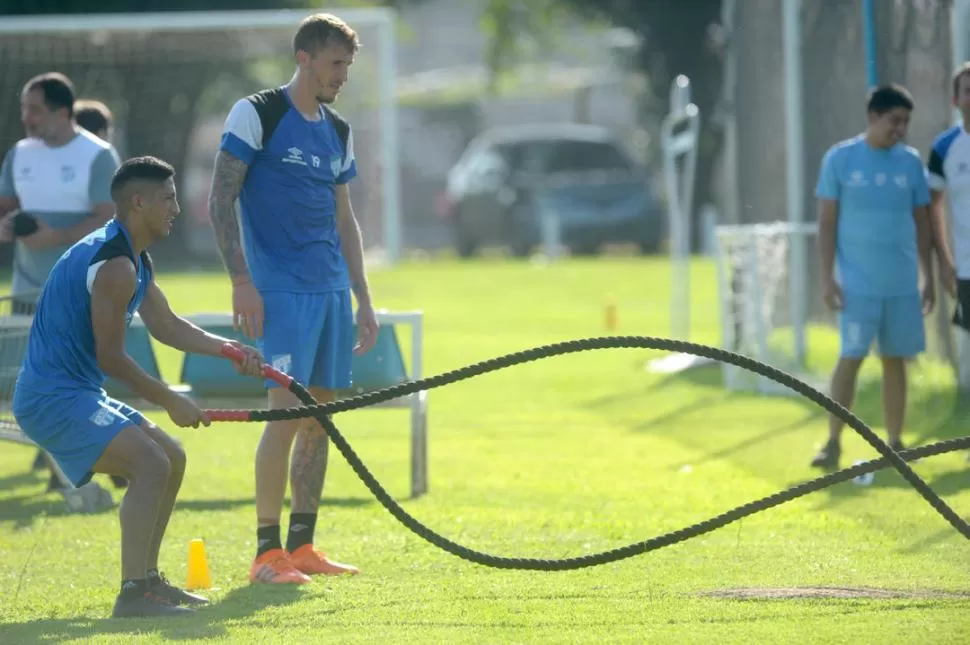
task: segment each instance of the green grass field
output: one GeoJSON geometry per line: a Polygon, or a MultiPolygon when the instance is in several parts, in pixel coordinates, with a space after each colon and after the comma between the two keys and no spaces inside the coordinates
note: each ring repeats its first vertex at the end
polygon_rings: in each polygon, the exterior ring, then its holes
{"type": "MultiPolygon", "coordinates": [[[[46,478],[29,471],[32,450],[4,443],[0,460],[0,643],[125,643],[187,640],[249,643],[378,642],[922,643],[966,643],[970,637],[970,546],[893,471],[879,471],[871,488],[844,483],[678,545],[606,566],[561,573],[492,570],[465,562],[424,542],[395,521],[371,496],[334,449],[317,530],[319,548],[364,570],[356,579],[318,579],[303,588],[251,587],[246,578],[255,547],[252,460],[261,427],[257,424],[218,424],[204,430],[175,430],[163,413],[150,416],[184,442],[189,455],[188,473],[162,553],[162,567],[174,582],[184,581],[189,540],[205,538],[214,582],[213,604],[187,620],[107,620],[119,584],[118,512],[89,516],[65,515],[59,495],[44,493],[46,478]],[[725,591],[797,589],[897,590],[901,597],[738,599],[725,591]]],[[[548,359],[430,392],[430,494],[408,501],[408,425],[404,410],[366,410],[337,415],[335,421],[376,476],[419,520],[465,546],[499,555],[558,559],[609,549],[677,529],[817,475],[806,466],[825,431],[824,414],[804,400],[726,393],[717,366],[666,378],[643,369],[655,351],[609,350],[548,359]]],[[[612,293],[618,304],[619,334],[669,334],[669,274],[663,260],[603,258],[540,266],[501,260],[413,262],[371,275],[376,304],[391,309],[424,309],[427,375],[491,357],[559,340],[603,335],[603,298],[612,293]]],[[[918,444],[969,434],[947,371],[922,361],[913,370],[907,443],[918,444]]],[[[175,308],[184,313],[228,309],[229,287],[224,277],[169,274],[159,278],[175,308]]],[[[962,516],[970,516],[970,467],[963,452],[920,461],[915,468],[962,516]]],[[[693,274],[693,340],[717,345],[719,336],[713,266],[698,261],[693,274]]],[[[884,436],[875,361],[864,376],[858,414],[884,436]]],[[[827,372],[835,361],[831,336],[814,343],[813,363],[827,372]]],[[[849,431],[844,466],[876,452],[849,431]]],[[[177,355],[163,351],[163,370],[170,379],[177,374],[177,355]]]]}

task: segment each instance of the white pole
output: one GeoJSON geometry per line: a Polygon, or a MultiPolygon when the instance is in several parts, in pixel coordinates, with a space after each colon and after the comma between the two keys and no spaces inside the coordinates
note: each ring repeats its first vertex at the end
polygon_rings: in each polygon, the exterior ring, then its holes
{"type": "Polygon", "coordinates": [[[783,21],[784,73],[786,112],[786,187],[788,220],[793,225],[790,242],[789,298],[794,338],[795,359],[801,364],[805,357],[805,332],[807,301],[807,260],[806,237],[796,232],[804,217],[805,190],[804,185],[804,163],[801,34],[801,0],[783,0],[783,21]]]}
{"type": "Polygon", "coordinates": [[[379,24],[381,35],[379,75],[380,79],[379,83],[381,98],[379,106],[382,138],[381,145],[382,158],[383,234],[387,257],[389,264],[396,264],[400,260],[402,245],[401,235],[400,190],[400,180],[396,80],[397,74],[396,67],[397,53],[394,14],[389,12],[379,24]]]}
{"type": "Polygon", "coordinates": [[[724,0],[722,4],[722,20],[727,36],[726,56],[724,70],[724,103],[726,104],[724,122],[724,162],[723,166],[725,190],[725,202],[724,209],[727,223],[740,224],[740,210],[737,141],[737,63],[740,35],[736,27],[737,0],[724,0]]]}

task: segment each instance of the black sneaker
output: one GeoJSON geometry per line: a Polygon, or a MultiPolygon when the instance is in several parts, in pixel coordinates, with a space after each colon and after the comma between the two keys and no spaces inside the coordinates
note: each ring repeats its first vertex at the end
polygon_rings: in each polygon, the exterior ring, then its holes
{"type": "Polygon", "coordinates": [[[167,600],[173,605],[204,605],[209,603],[209,600],[199,595],[194,594],[179,588],[171,584],[164,575],[160,573],[158,577],[153,577],[149,578],[149,591],[167,600]]]}
{"type": "Polygon", "coordinates": [[[828,469],[837,469],[841,453],[840,444],[835,441],[829,440],[819,451],[812,460],[811,466],[815,468],[828,469]]]}
{"type": "Polygon", "coordinates": [[[122,593],[117,598],[112,615],[115,618],[169,616],[190,615],[195,613],[194,609],[174,605],[161,595],[149,590],[141,594],[122,593]]]}

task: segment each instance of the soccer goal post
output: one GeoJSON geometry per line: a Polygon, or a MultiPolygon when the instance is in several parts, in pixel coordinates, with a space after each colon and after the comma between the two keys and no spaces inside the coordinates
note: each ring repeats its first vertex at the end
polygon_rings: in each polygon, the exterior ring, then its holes
{"type": "MultiPolygon", "coordinates": [[[[100,100],[113,111],[116,123],[115,143],[121,155],[153,154],[177,166],[185,230],[179,232],[191,252],[216,253],[205,207],[214,155],[218,148],[222,125],[233,103],[249,93],[286,84],[295,72],[292,42],[298,24],[311,10],[279,11],[218,11],[5,17],[0,23],[0,96],[0,139],[10,144],[23,136],[19,118],[19,94],[24,83],[36,73],[62,71],[72,79],[79,97],[100,100]]],[[[336,14],[357,32],[362,43],[348,81],[334,107],[351,123],[359,173],[351,192],[369,260],[393,263],[400,258],[402,245],[400,203],[398,129],[395,90],[396,66],[395,10],[374,7],[337,10],[336,14]]]]}
{"type": "MultiPolygon", "coordinates": [[[[793,262],[792,250],[797,247],[814,248],[817,228],[814,224],[797,224],[781,221],[772,223],[739,225],[721,225],[716,228],[716,257],[723,349],[742,354],[808,381],[814,380],[806,366],[808,294],[805,289],[791,290],[791,284],[802,285],[806,282],[791,280],[792,271],[805,271],[804,265],[793,262]]],[[[788,389],[762,377],[732,365],[722,364],[725,389],[736,391],[752,391],[766,394],[791,393],[788,389]]]]}

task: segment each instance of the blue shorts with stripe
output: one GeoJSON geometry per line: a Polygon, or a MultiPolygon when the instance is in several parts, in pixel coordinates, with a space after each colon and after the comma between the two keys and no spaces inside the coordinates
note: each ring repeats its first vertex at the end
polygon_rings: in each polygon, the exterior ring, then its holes
{"type": "Polygon", "coordinates": [[[124,403],[108,396],[104,391],[98,392],[86,389],[50,391],[35,390],[18,384],[13,397],[12,410],[17,422],[24,434],[51,455],[74,486],[79,487],[87,483],[93,476],[92,469],[112,440],[127,426],[143,426],[145,420],[141,413],[124,403]]]}
{"type": "MultiPolygon", "coordinates": [[[[330,390],[347,389],[351,384],[351,367],[355,340],[354,319],[350,290],[346,289],[332,292],[306,293],[268,291],[262,293],[264,308],[264,328],[259,347],[265,359],[277,369],[289,375],[302,384],[330,390]]],[[[267,387],[278,387],[276,383],[266,380],[267,387]]]]}

